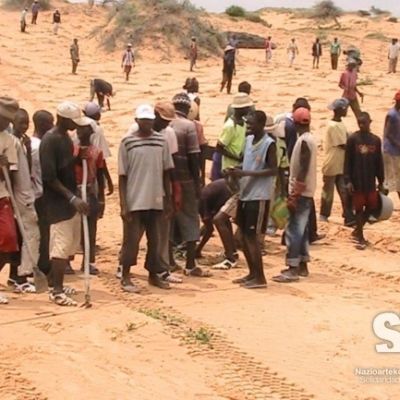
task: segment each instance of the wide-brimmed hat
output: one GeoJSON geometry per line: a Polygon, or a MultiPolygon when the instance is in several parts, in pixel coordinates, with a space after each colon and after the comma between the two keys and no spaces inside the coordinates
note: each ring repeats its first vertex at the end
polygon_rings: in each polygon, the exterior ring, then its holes
{"type": "Polygon", "coordinates": [[[274,118],[270,116],[267,116],[267,118],[265,128],[267,132],[267,133],[274,134],[276,129],[277,125],[274,121],[274,118]]]}
{"type": "Polygon", "coordinates": [[[231,45],[227,45],[224,50],[224,52],[230,51],[232,50],[236,50],[234,49],[236,48],[231,45]]]}
{"type": "Polygon", "coordinates": [[[19,106],[18,102],[14,99],[10,97],[4,96],[5,97],[0,97],[0,116],[1,116],[11,121],[13,121],[16,115],[19,108],[19,106]]]}
{"type": "Polygon", "coordinates": [[[247,93],[244,93],[240,92],[234,97],[233,102],[231,105],[231,106],[233,109],[237,109],[249,107],[252,107],[254,104],[250,97],[247,93]]]}

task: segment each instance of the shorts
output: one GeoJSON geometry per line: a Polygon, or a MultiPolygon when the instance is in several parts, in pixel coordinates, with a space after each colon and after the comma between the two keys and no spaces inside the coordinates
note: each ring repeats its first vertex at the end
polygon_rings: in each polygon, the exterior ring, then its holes
{"type": "Polygon", "coordinates": [[[364,211],[364,209],[371,212],[378,209],[379,207],[379,198],[378,193],[377,191],[373,191],[368,193],[362,192],[357,192],[357,191],[352,194],[353,207],[356,213],[364,211]]]}
{"type": "Polygon", "coordinates": [[[265,234],[268,222],[270,201],[268,200],[261,200],[257,201],[239,201],[238,205],[237,216],[237,224],[244,235],[253,235],[265,234]]]}
{"type": "Polygon", "coordinates": [[[393,156],[383,152],[384,167],[385,171],[385,185],[390,192],[400,192],[400,156],[393,156]]]}
{"type": "Polygon", "coordinates": [[[126,73],[130,73],[132,69],[132,66],[128,65],[125,65],[124,68],[124,72],[126,73]]]}
{"type": "Polygon", "coordinates": [[[81,238],[81,217],[79,213],[76,213],[71,219],[59,222],[50,226],[50,246],[49,244],[50,259],[57,259],[66,260],[75,255],[80,248],[81,238]]]}
{"type": "Polygon", "coordinates": [[[181,183],[182,193],[182,207],[180,211],[176,214],[174,221],[178,228],[182,242],[194,242],[199,240],[200,236],[200,227],[198,201],[196,194],[195,187],[193,182],[187,182],[181,183]]]}
{"type": "Polygon", "coordinates": [[[221,207],[220,212],[221,212],[227,215],[232,218],[236,218],[238,211],[238,207],[239,197],[240,197],[239,193],[236,193],[229,198],[225,204],[221,207]]]}

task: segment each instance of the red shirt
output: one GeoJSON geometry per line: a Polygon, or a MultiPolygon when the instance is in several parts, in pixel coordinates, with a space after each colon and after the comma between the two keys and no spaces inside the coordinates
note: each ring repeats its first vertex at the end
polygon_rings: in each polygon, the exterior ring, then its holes
{"type": "Polygon", "coordinates": [[[340,80],[339,85],[343,90],[344,88],[343,97],[351,101],[357,99],[357,95],[356,91],[357,81],[358,75],[356,70],[355,69],[351,71],[347,70],[346,71],[342,73],[340,80]]]}
{"type": "MultiPolygon", "coordinates": [[[[88,179],[87,184],[95,184],[97,179],[97,173],[98,169],[104,168],[104,159],[102,151],[95,146],[91,145],[88,148],[88,156],[87,160],[88,170],[88,179]]],[[[81,164],[75,164],[75,173],[77,184],[81,185],[83,181],[83,168],[81,164]]],[[[80,148],[81,146],[78,145],[74,145],[74,155],[76,158],[79,154],[80,148]]]]}

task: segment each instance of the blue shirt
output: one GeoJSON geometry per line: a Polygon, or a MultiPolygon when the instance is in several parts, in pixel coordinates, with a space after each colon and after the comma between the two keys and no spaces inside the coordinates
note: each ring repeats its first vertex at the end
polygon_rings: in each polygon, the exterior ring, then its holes
{"type": "MultiPolygon", "coordinates": [[[[269,147],[275,141],[266,133],[263,138],[253,145],[254,135],[250,135],[246,137],[246,141],[244,153],[243,167],[243,171],[260,171],[268,168],[266,159],[269,147]]],[[[248,176],[240,178],[240,201],[248,201],[271,200],[274,189],[274,177],[255,177],[248,176]]]]}
{"type": "Polygon", "coordinates": [[[384,134],[383,145],[383,152],[388,154],[392,156],[400,156],[400,148],[396,146],[388,139],[388,135],[392,136],[400,144],[400,112],[395,108],[391,108],[387,114],[384,134]]]}

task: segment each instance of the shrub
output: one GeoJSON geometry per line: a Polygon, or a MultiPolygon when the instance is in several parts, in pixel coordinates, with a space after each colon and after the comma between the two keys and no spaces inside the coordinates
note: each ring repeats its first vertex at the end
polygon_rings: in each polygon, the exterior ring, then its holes
{"type": "Polygon", "coordinates": [[[374,6],[373,5],[370,9],[370,12],[375,15],[385,15],[390,14],[390,12],[380,9],[374,6]]]}
{"type": "Polygon", "coordinates": [[[339,26],[341,26],[338,19],[343,13],[341,9],[335,5],[332,0],[325,0],[318,3],[313,7],[312,12],[312,18],[324,20],[332,20],[339,26]]]}
{"type": "Polygon", "coordinates": [[[242,18],[246,16],[246,10],[243,8],[239,6],[231,5],[233,6],[228,7],[225,11],[226,14],[232,17],[237,17],[242,18]]]}
{"type": "Polygon", "coordinates": [[[395,17],[390,17],[386,20],[389,22],[396,23],[398,22],[398,19],[395,17]]]}
{"type": "Polygon", "coordinates": [[[369,11],[363,10],[359,10],[358,13],[359,16],[363,17],[367,17],[371,16],[371,13],[369,11]]]}
{"type": "MultiPolygon", "coordinates": [[[[21,9],[21,10],[25,7],[29,7],[32,5],[33,1],[21,0],[3,0],[3,6],[7,8],[14,9],[21,9]]],[[[42,10],[49,10],[51,7],[51,1],[49,0],[39,0],[39,4],[40,4],[42,10]]]]}

